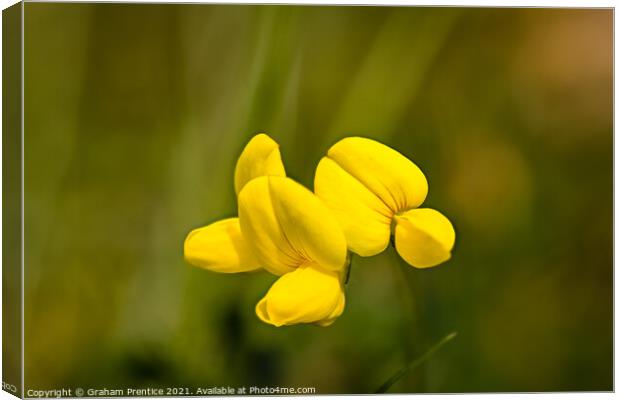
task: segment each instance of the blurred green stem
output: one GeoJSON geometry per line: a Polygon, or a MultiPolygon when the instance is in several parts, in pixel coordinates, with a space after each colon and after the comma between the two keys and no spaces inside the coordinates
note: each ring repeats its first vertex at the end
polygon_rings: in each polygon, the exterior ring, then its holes
{"type": "Polygon", "coordinates": [[[386,393],[389,388],[400,379],[404,376],[406,372],[419,366],[432,356],[436,352],[448,342],[455,338],[457,336],[457,332],[453,332],[443,337],[439,342],[434,345],[421,356],[411,361],[403,368],[391,377],[376,390],[375,393],[386,393]]]}
{"type": "MultiPolygon", "coordinates": [[[[403,318],[403,330],[402,348],[405,360],[412,359],[415,355],[420,353],[422,348],[426,343],[424,336],[424,331],[420,329],[421,325],[420,311],[415,301],[416,291],[413,283],[409,278],[409,274],[406,273],[405,268],[410,268],[407,266],[403,266],[403,262],[394,247],[390,251],[393,259],[395,270],[395,279],[399,286],[401,301],[401,307],[403,318]]],[[[425,380],[418,378],[416,381],[416,387],[411,389],[411,391],[424,391],[425,380]]],[[[420,375],[424,376],[424,370],[420,375]]]]}
{"type": "Polygon", "coordinates": [[[348,253],[347,251],[347,256],[345,264],[346,271],[344,280],[345,286],[349,282],[352,265],[353,259],[353,253],[349,251],[348,253]]]}

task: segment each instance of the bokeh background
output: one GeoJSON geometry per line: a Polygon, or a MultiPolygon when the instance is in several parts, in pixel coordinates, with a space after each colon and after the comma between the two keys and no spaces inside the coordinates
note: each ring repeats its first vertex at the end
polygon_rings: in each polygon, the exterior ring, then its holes
{"type": "Polygon", "coordinates": [[[25,359],[26,388],[105,387],[315,386],[318,393],[368,393],[450,331],[459,335],[421,367],[407,373],[391,392],[451,392],[612,390],[612,172],[612,43],[613,11],[601,9],[526,9],[104,4],[25,3],[25,186],[26,228],[25,359]],[[345,135],[362,135],[384,142],[414,160],[426,174],[431,188],[426,205],[442,210],[456,224],[457,242],[452,261],[434,269],[417,270],[402,263],[392,250],[368,259],[355,258],[343,316],[331,327],[297,326],[277,329],[259,322],[253,308],[275,278],[266,273],[222,275],[190,267],[182,258],[182,243],[189,230],[237,213],[232,180],[235,161],[249,137],[262,130],[279,142],[288,174],[311,188],[315,165],[330,145],[345,135]]]}

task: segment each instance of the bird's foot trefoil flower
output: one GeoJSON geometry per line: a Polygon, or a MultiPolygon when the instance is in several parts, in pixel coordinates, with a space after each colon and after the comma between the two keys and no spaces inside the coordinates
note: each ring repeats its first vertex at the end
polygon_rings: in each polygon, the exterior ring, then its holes
{"type": "Polygon", "coordinates": [[[305,323],[313,323],[323,326],[330,325],[343,312],[345,303],[343,277],[347,254],[347,247],[345,237],[339,224],[325,205],[310,191],[286,176],[278,145],[266,135],[260,134],[252,138],[243,151],[237,163],[235,171],[235,191],[238,196],[239,217],[221,220],[190,232],[185,241],[184,248],[185,259],[193,265],[216,272],[230,273],[251,271],[263,269],[280,276],[256,307],[256,314],[262,321],[277,326],[305,323]]]}
{"type": "Polygon", "coordinates": [[[448,219],[438,211],[426,208],[418,208],[424,201],[428,192],[427,180],[422,172],[414,163],[392,148],[370,139],[358,137],[349,137],[339,141],[328,150],[327,156],[322,158],[316,170],[314,186],[315,192],[332,211],[342,226],[350,250],[362,256],[372,256],[385,250],[392,235],[397,252],[411,265],[420,268],[432,267],[449,260],[455,240],[454,228],[448,219]]]}
{"type": "Polygon", "coordinates": [[[328,327],[343,313],[345,302],[344,288],[350,271],[350,251],[364,257],[382,252],[391,240],[398,253],[410,264],[419,268],[432,267],[448,260],[455,242],[454,228],[448,219],[436,210],[420,207],[427,195],[428,185],[425,176],[417,166],[397,151],[373,140],[356,137],[345,138],[332,146],[316,168],[314,193],[286,176],[278,145],[264,133],[253,137],[240,155],[235,170],[234,186],[238,204],[238,217],[224,219],[190,232],[185,241],[184,254],[188,263],[216,272],[229,273],[265,270],[279,277],[255,307],[256,314],[264,322],[278,327],[306,322],[328,327]]]}

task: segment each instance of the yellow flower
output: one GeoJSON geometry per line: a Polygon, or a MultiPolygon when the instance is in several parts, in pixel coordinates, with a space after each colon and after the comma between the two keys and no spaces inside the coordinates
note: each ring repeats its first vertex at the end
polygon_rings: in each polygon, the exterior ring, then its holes
{"type": "MultiPolygon", "coordinates": [[[[192,265],[216,272],[225,273],[233,273],[251,271],[261,268],[260,264],[257,260],[248,244],[241,234],[238,218],[228,218],[191,231],[184,242],[184,257],[192,265]]],[[[235,170],[235,190],[237,195],[245,184],[256,177],[265,175],[286,176],[285,171],[281,158],[278,144],[268,136],[262,133],[254,136],[245,147],[237,162],[235,170]]]]}
{"type": "Polygon", "coordinates": [[[342,283],[347,253],[347,247],[344,233],[327,207],[310,191],[286,176],[277,143],[266,135],[258,134],[248,143],[237,162],[235,173],[235,190],[238,196],[239,218],[227,218],[190,232],[185,242],[184,249],[185,258],[191,264],[216,272],[230,273],[250,271],[262,268],[280,277],[256,306],[256,313],[262,321],[277,326],[290,325],[300,323],[315,323],[322,326],[330,325],[343,312],[345,300],[342,283]]]}
{"type": "Polygon", "coordinates": [[[393,233],[396,250],[411,265],[420,268],[432,267],[448,260],[455,241],[454,228],[448,219],[436,210],[419,207],[426,198],[428,186],[425,176],[415,164],[394,149],[370,139],[358,137],[347,137],[333,145],[317,166],[314,185],[315,193],[331,210],[343,229],[350,250],[362,256],[372,256],[385,250],[393,233]]]}
{"type": "Polygon", "coordinates": [[[250,243],[256,257],[265,269],[277,275],[282,275],[272,286],[266,295],[256,306],[256,312],[259,318],[265,322],[277,326],[305,323],[316,323],[323,326],[331,324],[343,311],[345,302],[342,283],[347,255],[347,247],[345,237],[338,223],[328,209],[313,193],[289,178],[272,176],[263,176],[255,179],[246,184],[239,194],[239,218],[242,232],[246,242],[250,243]]]}

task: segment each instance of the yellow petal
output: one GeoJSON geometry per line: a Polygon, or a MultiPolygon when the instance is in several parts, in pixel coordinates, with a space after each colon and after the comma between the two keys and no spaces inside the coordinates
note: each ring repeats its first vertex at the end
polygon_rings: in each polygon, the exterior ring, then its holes
{"type": "Polygon", "coordinates": [[[269,185],[275,213],[282,229],[291,246],[307,261],[319,264],[322,268],[334,271],[342,271],[345,265],[347,253],[347,246],[345,237],[340,226],[334,216],[318,197],[305,187],[289,178],[269,177],[269,185]]]}
{"type": "Polygon", "coordinates": [[[244,272],[259,269],[260,265],[241,233],[238,217],[219,221],[204,227],[193,230],[188,235],[184,244],[184,257],[190,264],[216,272],[227,273],[244,272]]]}
{"type": "Polygon", "coordinates": [[[237,196],[245,184],[256,177],[269,175],[278,176],[286,176],[285,170],[282,162],[278,144],[266,134],[261,133],[254,136],[248,143],[242,152],[236,164],[234,183],[237,196]]]}
{"type": "Polygon", "coordinates": [[[394,213],[418,207],[423,203],[428,191],[427,181],[421,170],[411,161],[397,151],[381,143],[370,139],[358,137],[349,137],[341,140],[331,147],[328,153],[328,157],[333,160],[383,201],[394,213]]]}
{"type": "Polygon", "coordinates": [[[324,204],[311,192],[291,179],[271,176],[257,178],[246,184],[238,198],[240,222],[243,235],[252,245],[259,260],[263,263],[263,267],[273,273],[280,275],[291,271],[299,265],[310,262],[318,263],[327,270],[342,271],[346,258],[346,240],[338,222],[324,204]]]}
{"type": "Polygon", "coordinates": [[[291,272],[305,261],[297,251],[289,243],[275,214],[270,191],[268,177],[261,177],[248,182],[240,192],[238,198],[238,209],[241,231],[252,247],[257,257],[265,269],[274,274],[279,275],[291,272]]]}
{"type": "Polygon", "coordinates": [[[403,259],[413,266],[419,268],[425,268],[435,266],[450,259],[455,240],[455,231],[449,220],[442,214],[436,210],[425,208],[421,208],[408,211],[395,217],[396,222],[395,233],[395,243],[396,249],[403,259]]]}
{"type": "Polygon", "coordinates": [[[380,253],[385,249],[389,242],[392,212],[382,201],[360,182],[343,169],[332,159],[325,157],[319,163],[315,174],[314,187],[315,193],[330,209],[342,227],[350,250],[362,256],[370,256],[380,253]]]}
{"type": "Polygon", "coordinates": [[[332,312],[327,318],[317,322],[318,326],[326,327],[330,325],[343,313],[345,305],[345,296],[343,291],[342,291],[337,305],[332,312]]]}
{"type": "Polygon", "coordinates": [[[256,314],[264,322],[278,327],[280,326],[304,323],[316,323],[323,326],[331,324],[342,312],[344,308],[344,294],[338,273],[330,272],[314,264],[306,264],[293,271],[282,276],[273,284],[264,298],[259,301],[256,307],[256,314]]]}

